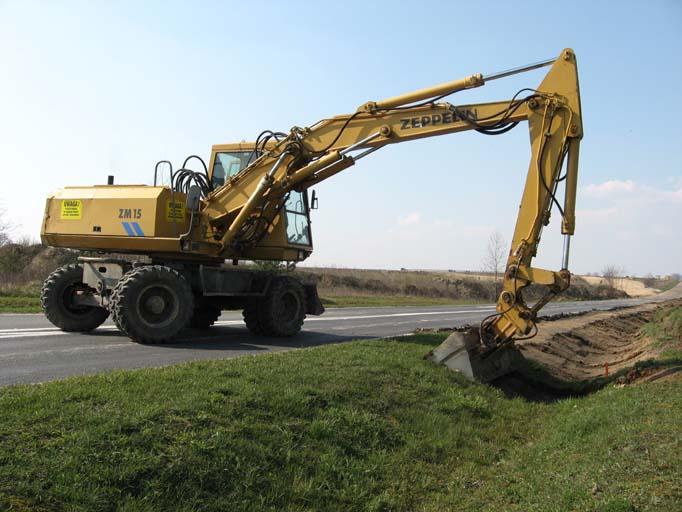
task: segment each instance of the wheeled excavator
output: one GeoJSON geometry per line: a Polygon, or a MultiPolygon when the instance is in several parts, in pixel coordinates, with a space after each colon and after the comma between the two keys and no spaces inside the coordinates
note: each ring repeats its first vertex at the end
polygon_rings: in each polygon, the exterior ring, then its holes
{"type": "Polygon", "coordinates": [[[574,233],[579,147],[583,132],[576,55],[570,48],[552,59],[489,75],[478,74],[378,101],[368,101],[351,113],[328,118],[306,127],[293,127],[288,133],[265,130],[251,143],[213,145],[208,165],[197,155],[189,156],[177,171],[168,160],[159,162],[154,171],[154,185],[115,185],[111,176],[107,185],[67,187],[48,197],[40,236],[45,245],[85,250],[78,263],[59,268],[46,279],[40,297],[45,314],[54,325],[66,331],[90,331],[101,325],[110,314],[118,329],[139,343],[163,343],[177,336],[185,327],[210,327],[225,309],[242,309],[246,325],[253,335],[292,336],[298,333],[306,316],[324,313],[314,284],[301,282],[290,273],[264,272],[242,263],[257,260],[297,263],[306,259],[313,251],[310,214],[317,200],[307,192],[313,186],[345,170],[372,153],[393,144],[472,130],[487,135],[500,135],[527,121],[531,145],[531,157],[496,312],[482,322],[476,341],[487,352],[533,334],[539,310],[571,283],[568,268],[570,241],[574,233]],[[475,104],[450,103],[445,98],[459,91],[480,87],[492,81],[543,67],[550,67],[537,89],[521,89],[509,100],[475,104]],[[554,206],[560,214],[564,241],[562,267],[557,272],[530,266],[554,206]],[[545,286],[545,293],[533,306],[524,301],[523,290],[532,283],[545,286]],[[170,185],[157,185],[157,177],[168,170],[170,185]],[[559,184],[563,183],[563,200],[557,198],[559,184]],[[199,171],[187,168],[196,159],[199,171]]]}

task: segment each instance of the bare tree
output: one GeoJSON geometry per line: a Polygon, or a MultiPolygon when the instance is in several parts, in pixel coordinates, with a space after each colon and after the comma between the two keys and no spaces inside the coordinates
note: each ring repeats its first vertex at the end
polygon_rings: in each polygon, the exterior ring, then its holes
{"type": "Polygon", "coordinates": [[[7,219],[7,213],[5,209],[0,206],[0,246],[6,245],[11,241],[10,234],[12,229],[12,225],[7,219]]]}
{"type": "Polygon", "coordinates": [[[503,272],[505,260],[505,253],[506,243],[501,235],[497,230],[490,235],[483,263],[483,270],[494,274],[495,292],[495,298],[499,293],[499,275],[503,272]]]}
{"type": "Polygon", "coordinates": [[[655,287],[656,281],[656,279],[650,271],[642,280],[643,284],[647,287],[651,288],[655,287]]]}
{"type": "Polygon", "coordinates": [[[606,265],[602,271],[602,276],[607,285],[613,288],[616,288],[625,272],[624,268],[620,266],[614,264],[606,265]]]}

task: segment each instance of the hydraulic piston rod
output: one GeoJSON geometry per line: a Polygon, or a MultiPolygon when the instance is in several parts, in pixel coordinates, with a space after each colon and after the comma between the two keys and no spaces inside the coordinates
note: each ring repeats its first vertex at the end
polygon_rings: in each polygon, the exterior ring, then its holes
{"type": "Polygon", "coordinates": [[[502,78],[529,71],[543,67],[548,66],[552,64],[556,61],[556,58],[552,58],[534,63],[498,72],[483,76],[483,80],[486,82],[502,78]]]}

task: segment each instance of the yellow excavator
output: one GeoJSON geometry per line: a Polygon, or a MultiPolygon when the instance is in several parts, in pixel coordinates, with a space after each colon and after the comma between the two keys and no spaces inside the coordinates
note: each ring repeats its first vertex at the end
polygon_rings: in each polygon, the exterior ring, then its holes
{"type": "Polygon", "coordinates": [[[169,161],[159,161],[154,171],[154,185],[115,185],[111,176],[107,185],[62,188],[47,199],[41,233],[44,244],[88,251],[79,263],[62,267],[50,275],[42,288],[41,302],[48,320],[65,331],[88,331],[97,328],[110,314],[118,328],[138,343],[162,343],[175,337],[184,327],[209,327],[225,309],[242,309],[248,330],[257,335],[290,336],[298,333],[307,314],[317,315],[324,312],[314,284],[302,283],[290,274],[259,271],[241,261],[266,260],[295,263],[305,260],[313,251],[309,212],[316,207],[315,192],[309,198],[307,189],[354,165],[359,160],[391,144],[471,130],[487,135],[501,135],[526,120],[531,140],[531,158],[496,313],[482,321],[478,341],[490,350],[533,334],[538,310],[570,284],[568,264],[571,235],[574,231],[579,146],[583,133],[576,55],[570,48],[553,59],[489,75],[477,74],[380,101],[365,102],[353,113],[324,119],[308,127],[294,127],[287,133],[264,130],[253,143],[214,145],[208,164],[193,154],[175,171],[169,161]],[[537,89],[522,89],[507,101],[462,105],[444,100],[456,92],[482,86],[491,81],[548,66],[548,72],[537,89]],[[530,266],[554,205],[559,212],[565,237],[562,268],[556,272],[530,266]],[[546,286],[546,294],[532,306],[524,301],[522,291],[532,283],[546,286]],[[170,185],[156,185],[160,173],[168,172],[170,185]],[[187,167],[195,159],[201,166],[197,172],[187,167]],[[563,181],[563,201],[556,196],[563,181]]]}

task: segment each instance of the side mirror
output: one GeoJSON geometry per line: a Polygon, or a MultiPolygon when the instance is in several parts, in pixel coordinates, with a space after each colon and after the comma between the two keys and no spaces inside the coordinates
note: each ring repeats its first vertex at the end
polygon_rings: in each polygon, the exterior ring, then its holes
{"type": "Polygon", "coordinates": [[[193,212],[197,212],[199,209],[199,204],[201,195],[201,191],[200,187],[196,185],[192,185],[189,189],[186,200],[186,207],[189,211],[193,212]]]}
{"type": "Polygon", "coordinates": [[[312,191],[311,200],[310,210],[314,210],[318,209],[318,200],[315,189],[312,191]]]}

